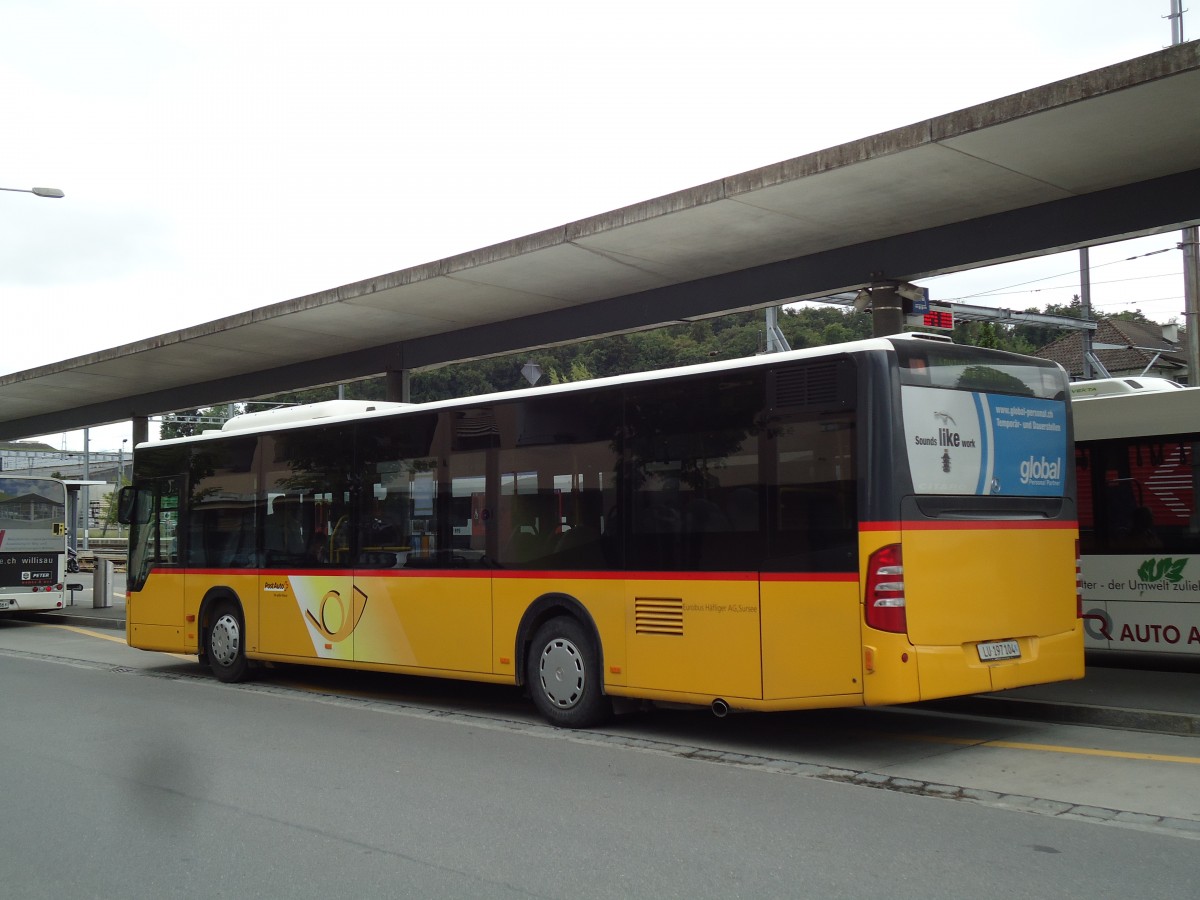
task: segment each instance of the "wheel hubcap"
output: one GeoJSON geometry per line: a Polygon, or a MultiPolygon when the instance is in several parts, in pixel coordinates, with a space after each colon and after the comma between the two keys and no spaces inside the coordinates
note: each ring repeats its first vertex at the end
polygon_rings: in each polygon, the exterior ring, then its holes
{"type": "Polygon", "coordinates": [[[552,704],[563,709],[568,709],[577,704],[582,696],[586,682],[583,658],[578,648],[571,642],[565,639],[557,638],[548,643],[542,651],[539,666],[540,681],[545,694],[552,704]]]}
{"type": "Polygon", "coordinates": [[[233,664],[237,658],[240,648],[240,632],[239,625],[235,617],[228,613],[220,616],[214,624],[212,629],[210,647],[212,658],[220,666],[227,667],[233,664]]]}

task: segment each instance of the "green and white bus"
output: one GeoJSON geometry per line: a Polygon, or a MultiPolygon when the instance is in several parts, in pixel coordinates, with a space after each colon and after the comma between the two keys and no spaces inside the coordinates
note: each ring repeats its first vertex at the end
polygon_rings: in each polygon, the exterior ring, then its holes
{"type": "Polygon", "coordinates": [[[1071,384],[1075,430],[1081,552],[1081,596],[1088,650],[1141,654],[1167,654],[1200,658],[1200,520],[1196,507],[1197,451],[1200,447],[1200,388],[1188,388],[1161,378],[1123,377],[1071,384]]]}

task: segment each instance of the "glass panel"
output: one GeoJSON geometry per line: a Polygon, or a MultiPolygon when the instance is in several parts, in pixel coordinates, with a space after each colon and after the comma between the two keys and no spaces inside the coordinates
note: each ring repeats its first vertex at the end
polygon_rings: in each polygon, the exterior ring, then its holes
{"type": "Polygon", "coordinates": [[[128,578],[130,589],[139,590],[152,569],[157,566],[173,566],[183,563],[179,543],[178,520],[189,457],[189,446],[168,445],[136,451],[136,468],[137,508],[134,513],[129,536],[131,551],[128,578]]]}
{"type": "Polygon", "coordinates": [[[1065,401],[908,385],[901,387],[904,440],[915,493],[926,495],[951,495],[1049,497],[1063,497],[1068,481],[1067,407],[1065,401]]]}
{"type": "Polygon", "coordinates": [[[802,571],[855,571],[857,567],[857,490],[855,459],[855,422],[852,415],[773,424],[775,481],[771,491],[771,516],[768,557],[763,567],[773,570],[802,571]]]}
{"type": "Polygon", "coordinates": [[[1185,554],[1200,553],[1200,532],[1196,517],[1195,496],[1197,435],[1166,438],[1157,437],[1094,443],[1078,448],[1077,459],[1079,481],[1081,545],[1082,552],[1185,554]]]}
{"type": "Polygon", "coordinates": [[[130,536],[131,545],[129,579],[131,589],[138,590],[143,586],[152,569],[180,565],[180,555],[178,527],[183,483],[183,477],[157,479],[141,484],[137,495],[138,508],[130,536]]]}
{"type": "Polygon", "coordinates": [[[898,341],[894,344],[899,361],[902,384],[1024,396],[1045,399],[1064,399],[1067,391],[1066,376],[1057,365],[1013,354],[970,347],[921,341],[898,341]]]}
{"type": "Polygon", "coordinates": [[[264,479],[260,510],[264,523],[265,566],[279,568],[298,567],[349,567],[353,545],[349,469],[352,450],[352,433],[349,426],[324,428],[308,428],[282,435],[268,434],[263,436],[264,479]]]}
{"type": "Polygon", "coordinates": [[[626,422],[631,505],[627,523],[629,568],[649,570],[758,570],[763,544],[757,537],[758,508],[761,491],[759,468],[759,421],[765,398],[761,373],[732,373],[680,383],[632,388],[629,393],[626,422]]]}
{"type": "Polygon", "coordinates": [[[512,568],[599,569],[620,565],[620,542],[611,516],[616,506],[620,396],[585,393],[562,397],[547,396],[497,407],[496,420],[501,437],[498,465],[497,521],[498,540],[497,555],[500,565],[512,568]]]}
{"type": "Polygon", "coordinates": [[[483,511],[486,507],[486,453],[481,451],[455,453],[451,456],[449,470],[449,489],[445,497],[450,502],[442,504],[438,532],[440,544],[444,551],[438,557],[438,565],[457,568],[485,565],[489,522],[483,511]]]}
{"type": "Polygon", "coordinates": [[[398,420],[360,424],[358,439],[363,493],[360,511],[358,565],[367,568],[393,568],[428,560],[436,549],[435,521],[437,460],[431,453],[436,416],[408,416],[398,420]]]}
{"type": "Polygon", "coordinates": [[[20,479],[0,478],[0,586],[25,589],[35,586],[49,586],[59,580],[60,561],[64,550],[66,530],[66,492],[61,482],[42,479],[20,479]]]}
{"type": "Polygon", "coordinates": [[[255,459],[257,443],[253,437],[193,446],[190,483],[191,497],[188,513],[188,562],[191,567],[228,568],[258,567],[255,526],[255,509],[257,490],[255,459]]]}

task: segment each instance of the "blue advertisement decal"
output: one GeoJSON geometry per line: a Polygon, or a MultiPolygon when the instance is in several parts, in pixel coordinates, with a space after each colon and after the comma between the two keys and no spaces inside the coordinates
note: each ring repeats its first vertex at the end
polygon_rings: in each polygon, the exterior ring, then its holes
{"type": "Polygon", "coordinates": [[[904,385],[902,395],[906,439],[914,487],[918,493],[992,495],[1056,496],[1062,494],[1066,477],[1067,453],[1066,404],[1061,401],[904,385]]]}
{"type": "Polygon", "coordinates": [[[1061,401],[1001,396],[986,396],[982,397],[985,408],[989,405],[995,445],[992,483],[987,493],[997,494],[1061,496],[1065,484],[1066,450],[1066,404],[1061,401]]]}

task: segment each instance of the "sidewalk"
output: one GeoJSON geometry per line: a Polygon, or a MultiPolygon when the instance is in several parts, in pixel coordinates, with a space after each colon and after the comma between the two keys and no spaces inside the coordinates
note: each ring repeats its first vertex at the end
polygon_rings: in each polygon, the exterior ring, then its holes
{"type": "Polygon", "coordinates": [[[1200,671],[1167,671],[1089,664],[1084,679],[1015,689],[965,698],[954,698],[928,702],[925,706],[958,713],[1004,716],[1062,723],[1098,726],[1200,737],[1200,671]]]}
{"type": "MultiPolygon", "coordinates": [[[[1090,662],[1083,680],[1020,688],[1002,692],[927,702],[922,706],[959,713],[1018,717],[1071,724],[1094,725],[1200,737],[1200,663],[1186,671],[1165,671],[1124,667],[1129,661],[1108,657],[1101,666],[1090,662]]],[[[123,595],[112,597],[110,607],[93,607],[90,590],[77,593],[76,604],[54,612],[26,614],[32,620],[125,631],[125,604],[123,595]]]]}
{"type": "Polygon", "coordinates": [[[123,596],[110,598],[110,605],[105,607],[94,607],[90,590],[76,592],[75,603],[62,609],[43,613],[30,614],[31,618],[36,615],[36,621],[51,621],[62,624],[113,629],[124,632],[126,624],[125,600],[123,596]]]}

